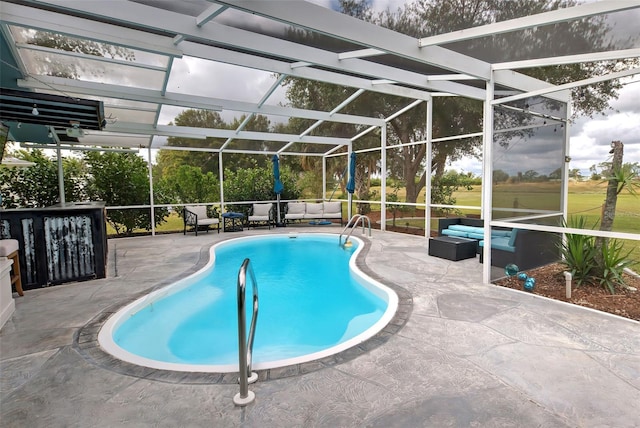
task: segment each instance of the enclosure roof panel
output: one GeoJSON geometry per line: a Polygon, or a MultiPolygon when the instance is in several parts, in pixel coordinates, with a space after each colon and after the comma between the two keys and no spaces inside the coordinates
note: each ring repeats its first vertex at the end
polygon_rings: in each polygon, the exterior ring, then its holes
{"type": "MultiPolygon", "coordinates": [[[[331,152],[351,140],[333,137],[322,142],[314,140],[327,122],[355,125],[357,129],[384,126],[384,119],[361,109],[349,109],[344,99],[335,99],[335,107],[326,111],[292,108],[283,103],[283,78],[294,77],[349,88],[346,94],[356,91],[373,92],[406,99],[406,104],[444,94],[484,100],[486,83],[494,78],[496,93],[519,94],[535,91],[555,100],[568,101],[568,91],[552,93],[552,85],[514,70],[554,63],[585,62],[597,53],[599,60],[629,60],[640,56],[640,0],[598,2],[551,11],[531,7],[512,11],[506,9],[485,21],[477,20],[465,28],[452,20],[437,24],[426,19],[418,29],[396,31],[379,25],[380,20],[368,22],[337,12],[335,2],[305,1],[192,0],[179,2],[150,0],[18,0],[1,2],[0,30],[4,39],[2,76],[12,76],[13,86],[29,92],[103,101],[106,127],[122,141],[131,135],[130,145],[162,147],[171,135],[197,133],[197,140],[204,138],[234,139],[244,132],[242,141],[256,139],[256,150],[267,146],[287,150],[291,141],[311,152],[331,152]],[[183,109],[202,109],[239,116],[264,115],[310,121],[309,135],[255,134],[240,129],[197,131],[169,128],[166,113],[183,109]],[[229,87],[244,79],[249,86],[258,80],[273,82],[271,89],[262,88],[241,95],[203,87],[189,88],[189,74],[207,70],[212,80],[234,75],[229,87]]],[[[219,147],[239,150],[248,146],[237,142],[219,147]]],[[[393,117],[395,111],[389,111],[383,117],[393,117]]]]}

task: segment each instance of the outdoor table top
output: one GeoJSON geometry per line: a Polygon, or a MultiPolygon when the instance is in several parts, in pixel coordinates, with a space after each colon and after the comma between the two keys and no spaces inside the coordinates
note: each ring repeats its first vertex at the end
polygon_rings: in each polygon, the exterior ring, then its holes
{"type": "Polygon", "coordinates": [[[222,216],[224,218],[240,218],[244,217],[244,215],[243,213],[235,212],[225,212],[227,213],[223,213],[222,216]]]}

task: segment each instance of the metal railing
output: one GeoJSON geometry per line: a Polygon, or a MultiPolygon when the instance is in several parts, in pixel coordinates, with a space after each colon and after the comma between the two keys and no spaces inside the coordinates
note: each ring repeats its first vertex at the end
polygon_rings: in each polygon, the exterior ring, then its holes
{"type": "Polygon", "coordinates": [[[343,246],[347,243],[349,238],[353,232],[356,228],[359,220],[361,221],[363,230],[362,233],[365,234],[365,219],[368,226],[369,233],[369,237],[371,237],[371,223],[369,217],[359,214],[354,214],[351,218],[340,234],[339,239],[339,245],[343,246]],[[352,227],[348,234],[345,238],[344,242],[342,242],[342,237],[346,230],[351,227],[352,227]]]}
{"type": "Polygon", "coordinates": [[[258,376],[251,370],[252,358],[252,351],[255,333],[256,324],[258,313],[258,293],[257,282],[252,268],[250,264],[250,259],[246,258],[243,262],[238,274],[237,289],[238,329],[239,355],[239,376],[240,392],[234,396],[233,400],[236,406],[246,406],[255,400],[255,393],[249,390],[247,385],[256,381],[258,376]],[[253,314],[249,330],[249,337],[247,342],[246,335],[246,289],[247,271],[252,282],[253,296],[253,314]]]}

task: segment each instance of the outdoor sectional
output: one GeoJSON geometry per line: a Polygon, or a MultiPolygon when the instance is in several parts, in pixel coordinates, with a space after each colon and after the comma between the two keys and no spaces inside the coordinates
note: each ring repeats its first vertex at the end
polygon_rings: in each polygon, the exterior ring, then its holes
{"type": "MultiPolygon", "coordinates": [[[[558,246],[561,237],[555,233],[514,229],[492,228],[491,234],[492,256],[492,266],[504,267],[508,264],[513,263],[517,265],[521,271],[558,261],[560,257],[558,246]]],[[[484,242],[484,233],[483,220],[477,219],[457,218],[459,219],[440,219],[439,224],[439,235],[472,239],[478,240],[478,251],[480,255],[480,263],[482,261],[484,242]]]]}
{"type": "Polygon", "coordinates": [[[304,202],[288,202],[285,215],[285,222],[288,223],[295,221],[308,220],[326,220],[339,219],[341,225],[343,225],[342,214],[342,203],[338,201],[339,202],[322,202],[318,203],[304,202]]]}

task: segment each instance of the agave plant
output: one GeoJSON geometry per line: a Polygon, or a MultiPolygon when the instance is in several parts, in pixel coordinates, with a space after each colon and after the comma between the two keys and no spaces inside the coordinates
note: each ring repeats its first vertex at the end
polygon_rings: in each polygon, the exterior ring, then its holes
{"type": "Polygon", "coordinates": [[[599,281],[601,285],[607,289],[611,294],[615,294],[615,285],[619,284],[624,286],[624,280],[622,276],[624,268],[630,265],[631,261],[629,257],[631,251],[623,253],[623,243],[615,239],[611,239],[601,248],[602,254],[602,276],[599,281]]]}
{"type": "MultiPolygon", "coordinates": [[[[565,264],[579,287],[586,281],[591,278],[591,272],[596,265],[595,262],[596,251],[594,237],[590,236],[575,234],[565,234],[565,238],[559,245],[562,257],[561,263],[565,264]]],[[[592,227],[588,227],[586,217],[580,216],[578,217],[570,217],[569,224],[563,221],[563,226],[580,229],[592,229],[596,227],[595,223],[592,227]]]]}

